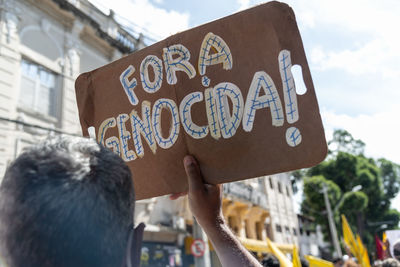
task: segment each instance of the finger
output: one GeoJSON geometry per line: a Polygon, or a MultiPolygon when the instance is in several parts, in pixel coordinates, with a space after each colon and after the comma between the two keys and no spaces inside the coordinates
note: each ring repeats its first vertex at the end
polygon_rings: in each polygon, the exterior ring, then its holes
{"type": "Polygon", "coordinates": [[[189,190],[190,191],[199,190],[203,190],[204,188],[203,180],[200,171],[199,167],[196,161],[193,156],[188,155],[186,156],[185,156],[183,161],[186,174],[188,178],[189,190]]]}
{"type": "Polygon", "coordinates": [[[217,195],[221,196],[222,192],[222,186],[217,184],[218,185],[206,184],[205,183],[204,189],[205,187],[205,191],[209,194],[213,195],[217,195]]]}
{"type": "Polygon", "coordinates": [[[175,200],[182,196],[188,195],[186,194],[189,192],[179,192],[181,193],[176,193],[172,194],[169,196],[170,200],[175,200]]]}

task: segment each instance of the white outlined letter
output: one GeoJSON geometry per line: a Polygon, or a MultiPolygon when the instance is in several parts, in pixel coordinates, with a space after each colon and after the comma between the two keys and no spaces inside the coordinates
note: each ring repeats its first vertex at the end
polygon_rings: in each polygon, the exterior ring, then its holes
{"type": "Polygon", "coordinates": [[[272,126],[282,126],[284,122],[284,118],[281,101],[280,100],[279,95],[272,79],[267,73],[263,71],[259,71],[254,74],[252,82],[249,89],[244,110],[243,121],[242,120],[243,129],[247,132],[251,132],[255,118],[256,110],[269,107],[270,109],[272,120],[272,126]],[[264,91],[264,95],[260,96],[261,87],[264,91]]]}
{"type": "Polygon", "coordinates": [[[210,32],[209,32],[203,40],[200,50],[198,65],[198,68],[200,75],[204,75],[206,71],[206,67],[209,66],[221,63],[223,64],[223,69],[227,70],[232,69],[233,64],[233,60],[232,55],[228,46],[222,38],[210,32]],[[210,54],[212,47],[217,53],[210,54]]]}
{"type": "Polygon", "coordinates": [[[134,77],[131,81],[129,78],[135,71],[135,69],[132,65],[128,65],[130,66],[125,70],[123,72],[120,76],[120,81],[123,88],[129,100],[132,105],[137,105],[139,101],[135,93],[134,94],[134,90],[137,85],[137,81],[134,77]]]}
{"type": "Polygon", "coordinates": [[[142,62],[140,66],[140,74],[142,86],[145,91],[149,93],[154,93],[158,91],[161,87],[162,86],[163,74],[163,70],[162,61],[157,57],[153,55],[148,55],[142,62]],[[151,66],[153,70],[154,74],[154,81],[150,81],[149,74],[149,66],[151,66]]]}
{"type": "Polygon", "coordinates": [[[163,58],[165,66],[167,79],[167,84],[176,84],[177,82],[176,71],[182,71],[186,73],[191,80],[196,75],[196,71],[192,64],[189,62],[190,56],[190,51],[184,46],[180,44],[176,44],[163,49],[163,58]],[[173,57],[177,55],[177,59],[173,57]]]}
{"type": "Polygon", "coordinates": [[[241,121],[243,113],[243,108],[244,104],[242,95],[240,90],[234,83],[224,82],[219,84],[214,87],[214,96],[216,100],[217,104],[217,112],[219,120],[221,130],[223,138],[230,138],[235,134],[238,127],[241,121]],[[232,115],[231,115],[228,101],[227,97],[231,98],[232,104],[232,115]]]}
{"type": "Polygon", "coordinates": [[[158,144],[161,148],[166,149],[170,148],[176,141],[179,135],[180,125],[178,109],[175,102],[169,99],[158,99],[153,106],[152,117],[153,129],[155,138],[158,144]],[[164,109],[168,109],[171,113],[172,119],[169,131],[169,135],[166,139],[162,136],[161,121],[161,111],[164,109]]]}
{"type": "Polygon", "coordinates": [[[189,94],[181,101],[179,110],[180,112],[180,116],[182,123],[182,125],[187,134],[188,134],[195,139],[200,139],[205,137],[208,133],[208,126],[199,126],[194,123],[193,123],[191,115],[191,107],[194,103],[203,101],[203,94],[200,92],[194,92],[189,94]]]}
{"type": "Polygon", "coordinates": [[[154,140],[153,131],[151,123],[151,111],[150,102],[146,101],[142,101],[142,120],[134,109],[130,114],[131,123],[132,129],[132,136],[136,152],[139,157],[144,157],[144,150],[141,139],[140,135],[142,135],[146,141],[150,148],[153,153],[155,154],[157,146],[156,145],[156,141],[154,140]]]}

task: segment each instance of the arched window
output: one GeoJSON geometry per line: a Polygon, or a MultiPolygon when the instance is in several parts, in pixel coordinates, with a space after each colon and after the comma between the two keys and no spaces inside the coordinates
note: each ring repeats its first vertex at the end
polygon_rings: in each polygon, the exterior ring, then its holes
{"type": "Polygon", "coordinates": [[[26,59],[21,59],[21,84],[19,102],[20,107],[48,116],[57,117],[57,97],[58,93],[57,78],[57,74],[45,68],[44,67],[26,59]]]}
{"type": "Polygon", "coordinates": [[[61,81],[59,74],[61,71],[61,65],[58,64],[63,57],[62,49],[52,31],[51,26],[47,21],[43,20],[40,25],[31,25],[27,26],[22,30],[20,35],[22,56],[20,67],[21,80],[20,81],[19,106],[23,111],[32,112],[50,117],[58,118],[60,113],[61,81]]]}

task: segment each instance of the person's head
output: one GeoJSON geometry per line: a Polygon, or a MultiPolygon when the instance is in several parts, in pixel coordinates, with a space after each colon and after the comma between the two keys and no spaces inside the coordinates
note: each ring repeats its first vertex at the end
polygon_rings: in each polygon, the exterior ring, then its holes
{"type": "Polygon", "coordinates": [[[342,258],[338,257],[339,258],[335,258],[332,262],[333,263],[335,267],[339,267],[343,266],[344,262],[342,258]]]}
{"type": "Polygon", "coordinates": [[[262,265],[262,266],[267,267],[279,267],[280,265],[279,261],[276,257],[271,254],[267,254],[267,256],[263,258],[262,263],[261,261],[262,265]]]}
{"type": "Polygon", "coordinates": [[[393,257],[399,261],[400,261],[400,239],[396,241],[393,246],[393,257]]]}
{"type": "Polygon", "coordinates": [[[304,267],[309,267],[310,266],[309,261],[302,257],[300,258],[301,266],[304,267]]]}
{"type": "Polygon", "coordinates": [[[124,162],[114,153],[91,140],[82,138],[63,138],[59,137],[45,141],[25,151],[8,167],[0,188],[0,255],[10,267],[15,266],[60,266],[122,266],[126,251],[129,227],[133,225],[134,205],[134,191],[130,171],[124,162]]]}
{"type": "Polygon", "coordinates": [[[389,258],[385,259],[382,263],[382,267],[400,267],[400,262],[393,258],[389,258]]]}

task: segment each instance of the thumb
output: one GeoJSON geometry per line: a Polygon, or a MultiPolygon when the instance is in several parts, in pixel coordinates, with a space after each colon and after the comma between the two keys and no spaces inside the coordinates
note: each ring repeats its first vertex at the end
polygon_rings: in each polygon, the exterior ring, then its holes
{"type": "Polygon", "coordinates": [[[199,166],[197,162],[193,156],[189,155],[185,156],[183,161],[186,174],[188,178],[189,190],[189,192],[192,192],[196,190],[203,190],[204,188],[203,180],[202,176],[200,172],[199,166]]]}

